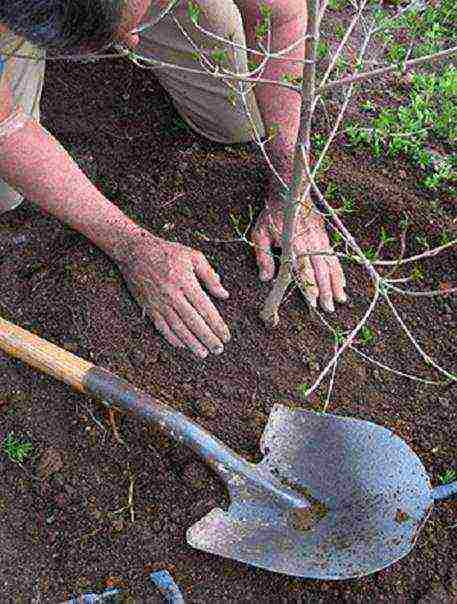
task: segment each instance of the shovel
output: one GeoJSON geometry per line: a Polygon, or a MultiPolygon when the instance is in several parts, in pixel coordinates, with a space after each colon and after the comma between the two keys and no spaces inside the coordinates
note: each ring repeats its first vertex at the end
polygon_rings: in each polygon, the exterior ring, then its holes
{"type": "Polygon", "coordinates": [[[273,408],[261,440],[263,460],[258,464],[249,463],[187,417],[136,388],[125,380],[74,355],[0,318],[0,349],[38,369],[68,384],[78,391],[103,401],[106,406],[113,404],[161,428],[168,436],[192,449],[217,473],[227,486],[231,499],[228,510],[215,509],[187,530],[187,541],[194,548],[279,573],[317,579],[346,579],[364,576],[389,566],[410,552],[432,508],[434,496],[423,464],[405,442],[390,431],[370,422],[309,411],[277,404],[273,408]]]}

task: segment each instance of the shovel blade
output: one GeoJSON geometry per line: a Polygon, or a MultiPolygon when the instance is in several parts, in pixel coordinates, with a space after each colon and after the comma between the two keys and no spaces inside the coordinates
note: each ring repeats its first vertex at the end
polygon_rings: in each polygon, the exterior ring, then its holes
{"type": "Polygon", "coordinates": [[[277,405],[273,408],[260,444],[265,457],[257,466],[262,473],[271,477],[272,484],[281,484],[300,493],[307,508],[285,509],[265,488],[262,493],[257,489],[231,490],[232,500],[228,510],[215,509],[187,531],[188,544],[198,549],[276,572],[302,577],[321,579],[348,579],[370,574],[388,566],[409,553],[431,510],[433,502],[429,479],[422,463],[405,442],[390,431],[371,422],[307,411],[277,405]]]}

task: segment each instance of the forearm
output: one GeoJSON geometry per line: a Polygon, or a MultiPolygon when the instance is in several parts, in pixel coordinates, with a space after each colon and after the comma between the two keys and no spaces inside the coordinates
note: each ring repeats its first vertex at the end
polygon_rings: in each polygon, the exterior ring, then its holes
{"type": "Polygon", "coordinates": [[[115,258],[117,251],[123,247],[123,241],[140,228],[127,217],[94,186],[57,140],[34,120],[22,118],[22,124],[0,135],[0,175],[13,187],[24,195],[27,199],[84,235],[111,257],[115,258]]]}
{"type": "MultiPolygon", "coordinates": [[[[293,170],[293,158],[300,122],[301,97],[299,93],[273,84],[264,84],[260,83],[255,85],[255,96],[262,116],[266,131],[274,124],[279,125],[279,131],[275,138],[266,145],[266,150],[280,175],[286,182],[290,182],[293,170]]],[[[272,7],[271,28],[271,51],[274,52],[288,47],[298,39],[304,36],[307,16],[306,3],[302,0],[278,0],[270,3],[272,7]]],[[[286,73],[298,78],[303,77],[303,65],[290,59],[296,58],[303,59],[305,50],[304,40],[285,56],[288,60],[281,60],[271,59],[267,62],[262,78],[272,80],[279,81],[286,73]]],[[[244,0],[247,4],[243,17],[245,25],[248,47],[257,49],[257,41],[255,35],[256,24],[261,18],[259,10],[254,10],[251,0],[244,0]]]]}

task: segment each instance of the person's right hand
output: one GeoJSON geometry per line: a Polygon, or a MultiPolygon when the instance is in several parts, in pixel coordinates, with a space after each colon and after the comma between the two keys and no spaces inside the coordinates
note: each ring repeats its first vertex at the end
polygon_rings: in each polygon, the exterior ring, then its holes
{"type": "Polygon", "coordinates": [[[154,236],[143,228],[133,235],[129,235],[125,246],[115,258],[131,293],[153,322],[156,328],[173,347],[187,347],[200,358],[205,358],[209,353],[218,354],[223,353],[223,344],[230,340],[230,332],[206,293],[201,288],[199,278],[211,294],[225,300],[230,294],[222,287],[219,277],[201,252],[180,244],[166,241],[154,236]]]}

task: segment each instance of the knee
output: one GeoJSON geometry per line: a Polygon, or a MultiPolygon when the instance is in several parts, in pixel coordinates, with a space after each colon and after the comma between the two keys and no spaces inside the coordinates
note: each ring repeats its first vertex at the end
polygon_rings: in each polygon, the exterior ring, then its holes
{"type": "MultiPolygon", "coordinates": [[[[287,23],[299,19],[305,19],[307,14],[307,5],[306,0],[267,0],[263,2],[271,8],[271,12],[272,23],[287,23]]],[[[262,19],[260,8],[260,2],[251,0],[234,0],[244,17],[249,21],[256,22],[262,19]]]]}
{"type": "Polygon", "coordinates": [[[198,5],[201,10],[201,22],[204,27],[205,23],[210,26],[209,30],[221,36],[225,37],[229,34],[235,33],[235,39],[239,38],[241,32],[243,32],[243,22],[241,14],[236,3],[232,1],[216,2],[213,0],[198,0],[198,5]]]}

